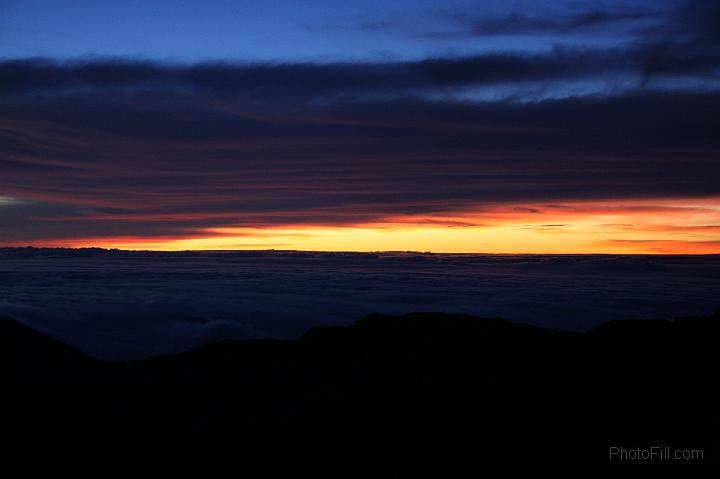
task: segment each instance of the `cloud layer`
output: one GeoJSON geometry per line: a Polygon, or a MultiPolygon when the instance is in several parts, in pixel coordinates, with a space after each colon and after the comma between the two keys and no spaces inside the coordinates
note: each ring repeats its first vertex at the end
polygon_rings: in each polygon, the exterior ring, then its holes
{"type": "MultiPolygon", "coordinates": [[[[421,214],[472,209],[499,203],[589,199],[718,196],[718,140],[713,123],[720,112],[720,94],[713,92],[630,91],[610,96],[586,96],[530,102],[432,99],[385,87],[394,82],[373,71],[381,66],[303,66],[309,79],[295,83],[297,71],[272,82],[263,76],[254,87],[216,84],[213,79],[243,77],[248,67],[174,67],[110,62],[76,66],[51,63],[41,67],[49,80],[28,72],[28,63],[3,66],[23,72],[15,82],[4,81],[5,88],[15,92],[0,108],[3,150],[0,160],[3,175],[0,184],[4,196],[26,200],[26,204],[1,210],[4,234],[24,234],[29,240],[65,231],[86,234],[188,234],[201,227],[282,224],[357,224],[395,214],[421,214]],[[52,221],[18,228],[23,219],[44,217],[52,221]],[[35,78],[39,84],[20,95],[17,90],[31,88],[22,78],[35,78]],[[371,89],[367,78],[375,74],[383,79],[371,89]],[[326,78],[326,69],[341,71],[334,80],[326,78]],[[329,95],[332,90],[343,91],[349,98],[329,95]],[[347,87],[356,72],[358,88],[347,87]],[[205,80],[181,81],[196,76],[205,80]]],[[[443,73],[416,76],[449,86],[473,75],[469,60],[433,66],[443,73]]],[[[405,65],[407,71],[425,66],[405,65]]]]}
{"type": "Polygon", "coordinates": [[[348,325],[371,312],[404,314],[413,311],[438,311],[504,318],[564,329],[584,329],[610,319],[665,317],[710,313],[718,308],[720,280],[719,256],[684,257],[658,256],[544,256],[450,255],[268,252],[198,253],[119,252],[94,250],[0,250],[0,317],[6,314],[103,358],[132,358],[187,349],[209,342],[228,338],[297,337],[311,326],[348,325]]]}
{"type": "MultiPolygon", "coordinates": [[[[544,52],[511,51],[388,62],[264,63],[220,63],[172,64],[131,59],[94,59],[62,62],[49,59],[19,59],[0,62],[0,206],[0,244],[116,237],[195,238],[223,228],[248,228],[367,225],[394,221],[399,217],[420,224],[450,221],[449,217],[476,215],[468,222],[483,223],[483,212],[527,205],[608,201],[673,200],[715,202],[720,195],[720,142],[715,125],[720,112],[720,49],[713,21],[718,11],[688,2],[671,17],[644,28],[632,42],[605,47],[559,46],[544,52]]],[[[661,15],[643,10],[597,11],[554,17],[553,22],[516,16],[505,20],[506,30],[576,28],[661,15]]]]}

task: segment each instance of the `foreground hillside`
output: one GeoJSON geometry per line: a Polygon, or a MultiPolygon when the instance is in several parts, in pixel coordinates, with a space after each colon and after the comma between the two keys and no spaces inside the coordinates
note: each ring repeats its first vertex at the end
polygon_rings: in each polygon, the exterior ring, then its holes
{"type": "Polygon", "coordinates": [[[309,448],[317,454],[347,455],[351,471],[371,470],[382,460],[384,471],[464,471],[474,478],[491,463],[511,468],[570,470],[585,478],[620,470],[642,473],[660,466],[685,472],[715,465],[720,418],[716,368],[720,358],[720,315],[701,318],[609,322],[586,333],[563,332],[499,320],[458,315],[412,314],[403,317],[370,315],[352,326],[312,329],[297,341],[260,340],[216,342],[189,352],[130,362],[103,362],[9,319],[0,320],[0,337],[10,401],[7,425],[17,444],[83,447],[114,444],[190,446],[196,453],[231,449],[234,462],[251,461],[254,449],[277,454],[309,448]],[[608,459],[610,446],[630,448],[661,446],[704,450],[703,461],[621,461],[608,459]]]}

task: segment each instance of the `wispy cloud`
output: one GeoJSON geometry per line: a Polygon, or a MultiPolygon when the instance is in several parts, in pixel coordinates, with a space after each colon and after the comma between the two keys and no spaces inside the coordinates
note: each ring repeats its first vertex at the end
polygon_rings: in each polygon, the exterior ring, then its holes
{"type": "MultiPolygon", "coordinates": [[[[8,86],[0,112],[2,142],[0,192],[25,202],[0,211],[0,226],[5,241],[98,236],[193,236],[212,228],[299,225],[349,225],[373,223],[401,215],[423,217],[485,208],[489,205],[623,198],[719,197],[717,156],[720,144],[713,125],[720,112],[720,95],[713,93],[634,91],[603,97],[592,96],[531,102],[438,100],[396,93],[380,102],[374,95],[326,95],[328,84],[345,84],[336,91],[370,91],[371,81],[302,82],[302,97],[314,100],[285,102],[292,95],[277,85],[291,84],[293,65],[281,67],[276,84],[284,94],[267,93],[248,101],[251,92],[235,85],[211,87],[216,69],[102,62],[97,65],[44,64],[48,80],[30,89],[20,79],[33,77],[35,64],[6,64],[4,68],[22,73],[8,86]],[[189,79],[199,71],[207,75],[199,85],[189,79]]],[[[443,61],[438,64],[410,63],[401,67],[419,84],[450,84],[465,76],[466,62],[443,61]]],[[[304,66],[300,69],[318,77],[337,67],[343,78],[366,77],[363,65],[304,66]]],[[[226,67],[230,77],[245,75],[247,67],[226,67]]],[[[381,92],[388,80],[380,79],[381,92]]]]}
{"type": "MultiPolygon", "coordinates": [[[[570,224],[573,205],[595,201],[676,199],[678,205],[720,197],[720,142],[715,125],[720,112],[719,51],[710,31],[687,2],[676,18],[640,40],[610,48],[559,47],[542,53],[500,52],[407,61],[299,63],[165,63],[128,58],[79,60],[23,59],[0,62],[0,196],[14,201],[0,200],[0,241],[7,243],[53,239],[70,241],[79,238],[198,238],[224,228],[348,227],[402,222],[413,225],[471,227],[488,223],[482,215],[501,207],[514,208],[518,225],[570,224]],[[567,206],[565,217],[526,222],[524,216],[546,211],[551,204],[567,206]]],[[[591,10],[541,21],[526,14],[512,17],[516,30],[574,28],[640,19],[647,11],[625,9],[616,11],[591,10]]],[[[602,223],[634,223],[630,217],[602,219],[602,223]]],[[[598,219],[613,212],[595,210],[598,219]]],[[[710,18],[715,10],[697,8],[710,18]]]]}
{"type": "Polygon", "coordinates": [[[658,11],[645,8],[631,7],[621,7],[616,9],[590,8],[560,13],[556,12],[530,13],[518,11],[511,11],[502,15],[482,14],[478,15],[468,12],[451,12],[446,16],[455,22],[459,28],[453,31],[428,33],[429,36],[438,38],[455,36],[474,37],[540,34],[560,34],[594,32],[607,27],[625,23],[641,21],[658,21],[662,19],[662,15],[658,11]]]}

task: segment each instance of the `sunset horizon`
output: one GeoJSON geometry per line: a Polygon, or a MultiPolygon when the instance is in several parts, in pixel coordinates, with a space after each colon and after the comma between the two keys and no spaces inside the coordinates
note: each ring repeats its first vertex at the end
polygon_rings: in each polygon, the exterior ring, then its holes
{"type": "Polygon", "coordinates": [[[462,477],[550,475],[561,477],[660,477],[654,471],[701,471],[720,462],[720,396],[713,385],[720,341],[720,0],[0,0],[0,350],[7,352],[10,456],[18,449],[31,456],[18,470],[49,464],[53,476],[67,472],[46,453],[58,452],[74,466],[108,454],[100,469],[125,464],[146,472],[140,451],[168,468],[196,460],[244,476],[259,464],[267,477],[279,465],[302,477],[337,460],[332,477],[462,477]]]}
{"type": "MultiPolygon", "coordinates": [[[[138,250],[229,250],[278,249],[320,251],[421,251],[445,253],[615,254],[720,254],[720,202],[713,198],[688,198],[683,200],[651,199],[636,201],[589,202],[546,205],[534,204],[504,205],[473,214],[463,213],[441,214],[420,218],[409,216],[397,216],[366,224],[336,225],[291,224],[287,226],[221,227],[199,230],[188,236],[132,236],[46,239],[31,241],[2,242],[0,246],[71,247],[93,247],[138,250]]],[[[149,223],[162,222],[162,218],[140,219],[149,223]]],[[[123,223],[123,219],[113,218],[114,223],[123,223]]],[[[183,216],[179,215],[172,218],[175,222],[183,216]]]]}

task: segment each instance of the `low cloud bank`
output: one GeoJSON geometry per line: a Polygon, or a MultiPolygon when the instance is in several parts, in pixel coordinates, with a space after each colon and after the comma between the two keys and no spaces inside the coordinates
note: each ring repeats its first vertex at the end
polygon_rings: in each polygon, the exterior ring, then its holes
{"type": "Polygon", "coordinates": [[[40,249],[0,249],[0,315],[9,315],[102,358],[133,358],[188,349],[212,341],[230,338],[295,338],[312,326],[347,325],[372,312],[400,314],[415,311],[456,312],[503,318],[558,328],[581,330],[611,319],[662,317],[705,314],[720,308],[720,256],[644,256],[460,255],[401,253],[311,253],[299,252],[173,253],[90,250],[45,250],[40,249]]]}

